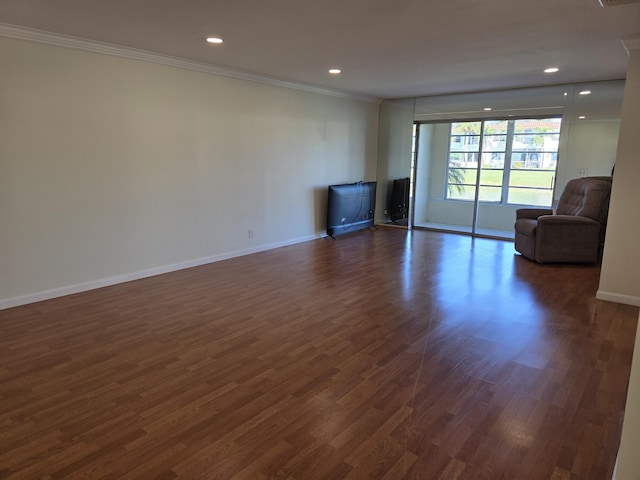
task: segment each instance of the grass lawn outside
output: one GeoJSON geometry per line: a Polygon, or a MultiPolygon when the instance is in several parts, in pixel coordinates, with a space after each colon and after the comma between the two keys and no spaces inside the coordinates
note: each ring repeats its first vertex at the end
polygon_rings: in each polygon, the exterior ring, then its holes
{"type": "MultiPolygon", "coordinates": [[[[508,197],[507,203],[512,204],[539,206],[551,206],[552,200],[555,171],[541,170],[522,170],[512,169],[510,175],[508,197]]],[[[475,168],[451,168],[449,190],[448,199],[465,200],[475,200],[475,186],[477,172],[475,168]],[[453,182],[456,176],[458,181],[453,182]]],[[[480,201],[501,203],[503,173],[503,169],[482,169],[480,173],[480,201]]]]}

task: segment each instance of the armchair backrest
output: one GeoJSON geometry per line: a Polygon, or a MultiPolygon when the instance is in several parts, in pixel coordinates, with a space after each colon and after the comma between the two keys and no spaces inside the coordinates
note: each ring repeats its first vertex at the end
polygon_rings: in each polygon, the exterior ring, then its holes
{"type": "Polygon", "coordinates": [[[587,177],[569,180],[560,198],[556,209],[557,214],[564,215],[583,216],[595,220],[604,225],[606,225],[612,181],[612,177],[587,177]]]}

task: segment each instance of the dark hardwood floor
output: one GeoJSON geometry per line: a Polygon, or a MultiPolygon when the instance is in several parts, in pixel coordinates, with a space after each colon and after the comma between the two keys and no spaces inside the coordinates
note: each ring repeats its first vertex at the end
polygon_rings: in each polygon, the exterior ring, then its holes
{"type": "Polygon", "coordinates": [[[611,477],[619,440],[638,313],[638,308],[595,300],[599,273],[598,266],[540,266],[514,254],[513,243],[431,232],[384,229],[310,242],[0,312],[0,478],[21,479],[129,478],[134,479],[422,479],[504,479],[603,480],[611,477]]]}

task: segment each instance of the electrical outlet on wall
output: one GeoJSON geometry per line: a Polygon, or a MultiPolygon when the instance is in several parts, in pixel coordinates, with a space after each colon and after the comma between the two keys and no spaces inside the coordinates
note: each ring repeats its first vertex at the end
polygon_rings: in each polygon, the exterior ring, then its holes
{"type": "Polygon", "coordinates": [[[248,232],[248,238],[252,239],[253,237],[254,239],[254,231],[253,229],[249,229],[248,232]]]}
{"type": "Polygon", "coordinates": [[[581,177],[587,177],[588,175],[588,168],[579,168],[577,171],[578,176],[581,177]]]}

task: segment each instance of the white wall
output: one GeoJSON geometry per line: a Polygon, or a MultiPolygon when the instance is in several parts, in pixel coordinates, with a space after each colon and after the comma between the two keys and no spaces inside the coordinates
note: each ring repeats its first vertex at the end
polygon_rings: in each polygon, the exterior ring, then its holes
{"type": "Polygon", "coordinates": [[[376,214],[375,219],[378,224],[386,220],[384,212],[388,207],[392,190],[393,180],[410,176],[413,120],[414,112],[414,99],[403,99],[401,100],[386,100],[381,103],[379,117],[378,166],[377,179],[376,214]]]}
{"type": "Polygon", "coordinates": [[[638,454],[638,447],[640,443],[640,403],[640,327],[636,333],[636,339],[635,343],[625,408],[624,420],[616,466],[613,478],[615,480],[640,480],[640,457],[638,454]]]}
{"type": "Polygon", "coordinates": [[[586,168],[589,176],[606,176],[611,175],[612,168],[615,163],[620,120],[603,120],[599,121],[583,120],[573,120],[567,133],[565,158],[560,157],[555,199],[558,199],[568,181],[579,177],[578,170],[586,168]]]}
{"type": "Polygon", "coordinates": [[[635,48],[631,49],[627,73],[614,178],[599,289],[597,296],[601,299],[636,305],[640,305],[640,254],[638,248],[640,241],[640,87],[640,39],[636,39],[635,48]]]}
{"type": "Polygon", "coordinates": [[[0,308],[244,253],[315,238],[325,230],[327,184],[376,179],[378,105],[235,79],[134,60],[0,37],[0,272],[0,308]]]}

